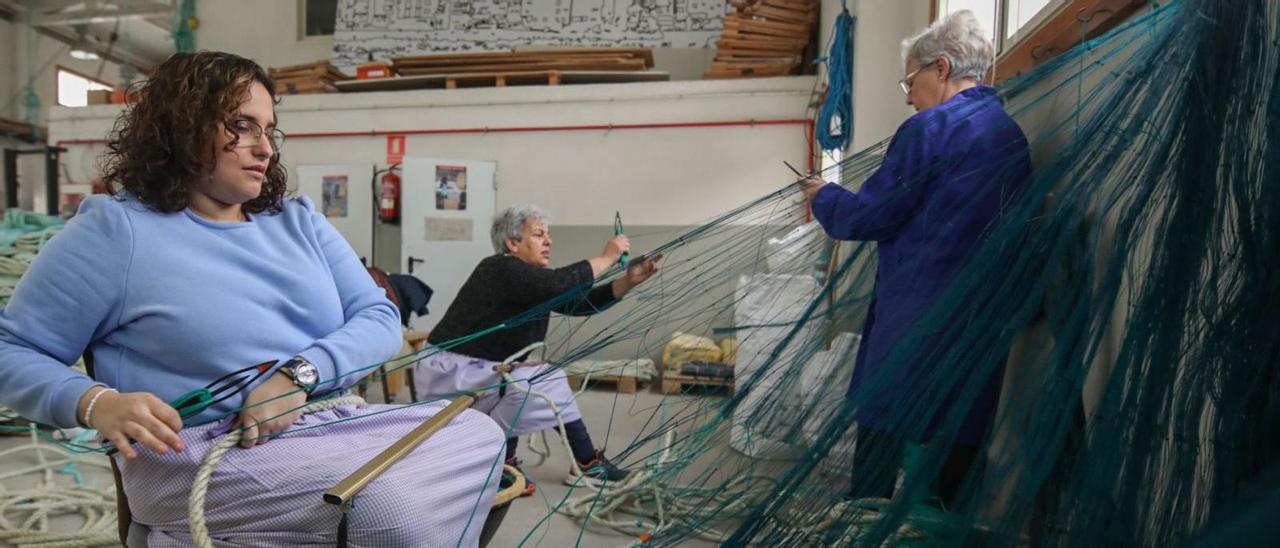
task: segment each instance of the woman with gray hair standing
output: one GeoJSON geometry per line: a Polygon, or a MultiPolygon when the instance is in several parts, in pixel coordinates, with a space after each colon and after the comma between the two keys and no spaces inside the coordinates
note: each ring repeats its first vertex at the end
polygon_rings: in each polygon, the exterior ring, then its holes
{"type": "MultiPolygon", "coordinates": [[[[558,297],[580,290],[581,296],[551,307],[560,314],[584,316],[600,312],[657,272],[661,256],[636,258],[628,263],[626,273],[609,284],[590,289],[594,280],[617,263],[631,248],[626,235],[609,238],[601,255],[558,268],[550,268],[551,247],[550,216],[536,205],[520,204],[506,208],[494,221],[490,235],[496,254],[485,259],[476,267],[427,340],[433,346],[442,346],[497,326],[558,297]]],[[[554,408],[542,398],[527,396],[522,389],[506,387],[485,391],[474,408],[487,412],[508,434],[506,453],[508,464],[513,464],[518,436],[553,428],[564,423],[564,434],[584,475],[591,479],[614,481],[626,478],[627,472],[614,466],[594,447],[563,372],[549,364],[532,364],[511,369],[510,375],[525,388],[534,388],[555,402],[554,408]]],[[[493,367],[545,338],[549,324],[550,309],[535,317],[433,353],[414,366],[418,393],[440,396],[503,384],[503,377],[493,367]]],[[[577,481],[576,470],[571,470],[570,481],[577,481]]]]}
{"type": "Polygon", "coordinates": [[[967,406],[956,405],[958,390],[944,394],[923,414],[905,412],[925,394],[936,394],[940,377],[965,378],[970,373],[931,371],[928,363],[940,360],[947,341],[925,319],[985,236],[1029,182],[1030,172],[1029,146],[1022,131],[1004,109],[994,89],[980,84],[991,68],[995,50],[971,11],[958,11],[903,42],[904,75],[899,85],[916,114],[903,123],[891,140],[881,167],[855,192],[813,177],[802,182],[802,190],[812,205],[813,214],[831,238],[877,242],[878,263],[875,287],[854,367],[850,393],[859,403],[855,497],[879,497],[891,495],[904,445],[938,442],[953,447],[938,475],[935,488],[948,507],[954,507],[961,484],[976,462],[979,448],[991,425],[999,395],[1003,367],[973,364],[975,370],[995,370],[984,382],[980,395],[967,406]],[[867,470],[871,462],[887,464],[893,469],[867,470]],[[940,427],[950,415],[957,418],[947,428],[940,427]]]}

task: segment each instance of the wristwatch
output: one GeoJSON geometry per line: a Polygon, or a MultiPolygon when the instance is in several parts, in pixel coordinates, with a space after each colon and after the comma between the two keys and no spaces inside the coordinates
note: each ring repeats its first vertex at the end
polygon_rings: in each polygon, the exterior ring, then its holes
{"type": "Polygon", "coordinates": [[[309,392],[319,382],[319,373],[317,367],[302,356],[295,356],[286,362],[278,371],[282,373],[291,380],[298,386],[309,392]]]}

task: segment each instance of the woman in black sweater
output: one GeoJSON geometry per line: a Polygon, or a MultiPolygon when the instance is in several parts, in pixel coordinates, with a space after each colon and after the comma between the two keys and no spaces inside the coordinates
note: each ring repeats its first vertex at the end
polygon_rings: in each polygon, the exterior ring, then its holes
{"type": "MultiPolygon", "coordinates": [[[[481,260],[427,340],[437,346],[497,326],[552,300],[579,292],[580,297],[564,299],[550,309],[568,315],[590,315],[605,309],[657,272],[661,256],[631,260],[626,273],[607,285],[591,288],[594,279],[611,268],[631,248],[627,237],[619,235],[608,240],[602,255],[554,269],[549,267],[552,242],[548,225],[550,216],[537,206],[522,204],[509,207],[495,219],[490,235],[497,254],[481,260]]],[[[486,412],[508,432],[507,461],[514,465],[517,437],[556,427],[563,421],[564,434],[583,473],[589,478],[608,481],[624,480],[628,472],[613,465],[594,447],[563,372],[549,364],[518,367],[510,372],[516,381],[549,397],[555,405],[511,387],[485,391],[474,408],[486,412]]],[[[543,341],[549,328],[549,309],[535,317],[432,354],[416,364],[415,377],[419,394],[444,395],[501,384],[503,378],[493,367],[534,343],[543,341]]],[[[576,470],[572,470],[568,481],[577,481],[576,470]]]]}

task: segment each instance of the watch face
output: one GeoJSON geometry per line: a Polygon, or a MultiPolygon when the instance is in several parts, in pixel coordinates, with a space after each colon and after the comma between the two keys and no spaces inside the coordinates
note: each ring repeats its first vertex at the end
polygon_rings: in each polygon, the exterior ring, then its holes
{"type": "Polygon", "coordinates": [[[298,364],[295,370],[296,380],[300,385],[309,386],[316,384],[318,381],[318,371],[316,367],[309,363],[298,364]]]}

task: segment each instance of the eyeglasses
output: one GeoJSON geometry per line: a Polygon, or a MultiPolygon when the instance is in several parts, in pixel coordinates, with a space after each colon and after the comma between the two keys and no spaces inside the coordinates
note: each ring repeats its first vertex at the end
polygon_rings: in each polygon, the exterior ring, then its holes
{"type": "Polygon", "coordinates": [[[901,89],[904,94],[909,94],[912,88],[916,75],[923,70],[936,65],[937,61],[935,61],[921,66],[909,74],[898,82],[901,89]]]}
{"type": "Polygon", "coordinates": [[[241,119],[234,123],[233,129],[237,136],[236,148],[246,148],[258,146],[265,134],[274,154],[279,154],[286,135],[277,128],[267,130],[257,123],[250,120],[241,119]]]}

